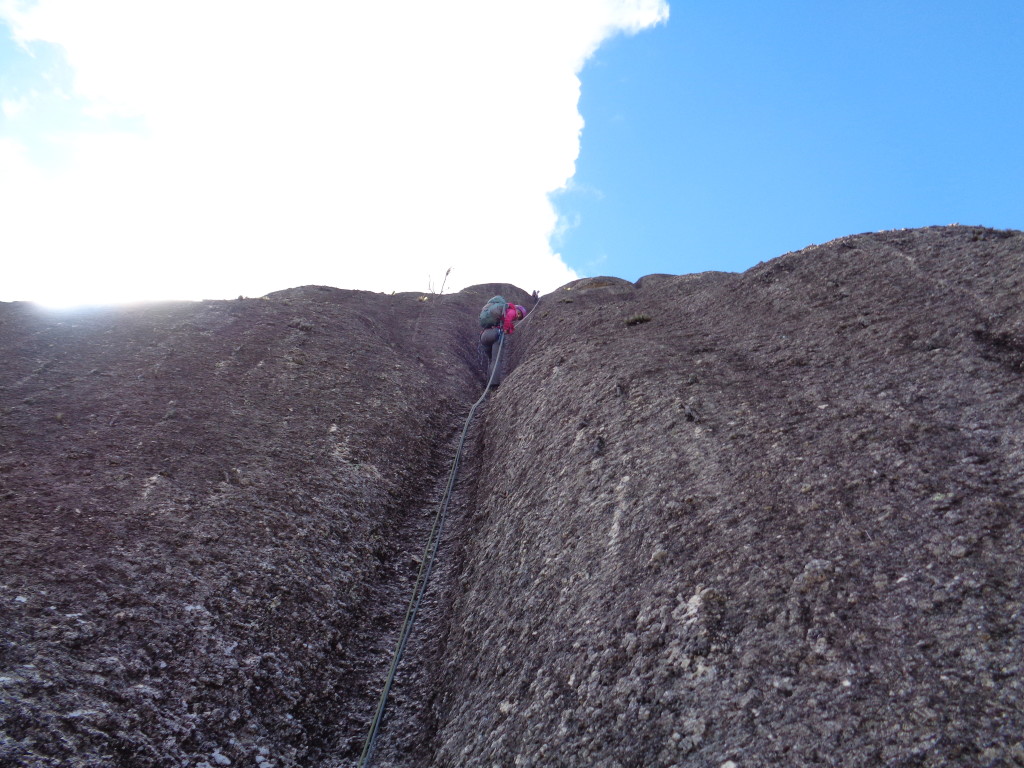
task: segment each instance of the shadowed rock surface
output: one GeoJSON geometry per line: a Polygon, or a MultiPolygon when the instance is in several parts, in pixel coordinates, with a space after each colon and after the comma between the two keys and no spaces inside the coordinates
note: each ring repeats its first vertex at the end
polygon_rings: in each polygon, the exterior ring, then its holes
{"type": "MultiPolygon", "coordinates": [[[[509,374],[473,427],[435,579],[395,687],[375,763],[382,766],[1024,766],[1022,509],[1024,505],[1024,235],[969,226],[857,235],[783,256],[744,272],[577,281],[547,296],[512,338],[509,374]]],[[[431,299],[303,287],[258,300],[171,305],[58,317],[20,305],[0,305],[0,424],[0,719],[0,763],[20,765],[352,766],[358,756],[462,419],[483,387],[475,318],[480,305],[496,291],[521,301],[525,293],[495,284],[431,299]]]]}
{"type": "Polygon", "coordinates": [[[478,306],[499,290],[526,297],[507,286],[481,286],[454,296],[386,295],[312,287],[283,291],[264,298],[53,314],[22,304],[0,304],[0,633],[0,765],[107,766],[255,765],[335,765],[342,756],[358,753],[406,602],[437,484],[449,469],[451,440],[483,386],[475,344],[478,306]]]}

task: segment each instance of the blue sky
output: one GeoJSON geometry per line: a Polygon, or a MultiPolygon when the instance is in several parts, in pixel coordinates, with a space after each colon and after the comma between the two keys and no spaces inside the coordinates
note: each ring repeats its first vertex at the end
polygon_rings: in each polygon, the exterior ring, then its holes
{"type": "Polygon", "coordinates": [[[580,110],[586,122],[576,172],[568,191],[555,197],[566,230],[556,243],[569,266],[586,274],[610,274],[632,280],[652,272],[741,271],[763,260],[849,234],[959,222],[1001,228],[1024,228],[1024,3],[986,0],[968,5],[946,1],[829,3],[794,0],[787,2],[672,3],[670,22],[632,37],[617,37],[605,43],[583,70],[580,110]]]}
{"type": "Polygon", "coordinates": [[[340,3],[300,0],[279,7],[234,0],[0,0],[0,298],[66,305],[164,299],[232,298],[313,283],[382,291],[435,290],[450,267],[447,290],[483,282],[509,282],[545,293],[578,276],[739,271],[792,250],[858,232],[954,223],[1024,229],[1024,5],[1018,0],[876,2],[690,2],[658,0],[452,0],[340,3]]]}

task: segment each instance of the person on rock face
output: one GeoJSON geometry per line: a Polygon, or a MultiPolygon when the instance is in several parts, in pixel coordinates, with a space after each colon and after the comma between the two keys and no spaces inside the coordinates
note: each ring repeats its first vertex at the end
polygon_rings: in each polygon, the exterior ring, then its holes
{"type": "MultiPolygon", "coordinates": [[[[487,328],[482,332],[481,343],[487,355],[488,363],[488,380],[491,380],[493,359],[495,352],[495,345],[501,337],[502,333],[512,334],[516,323],[524,317],[526,313],[525,307],[509,303],[506,307],[504,315],[500,323],[487,328]]],[[[493,376],[492,386],[497,386],[501,380],[501,373],[500,368],[493,376]]]]}

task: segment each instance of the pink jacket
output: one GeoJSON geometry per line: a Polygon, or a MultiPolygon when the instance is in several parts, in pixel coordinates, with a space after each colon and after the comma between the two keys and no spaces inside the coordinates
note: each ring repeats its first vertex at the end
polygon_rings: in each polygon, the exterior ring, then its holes
{"type": "Polygon", "coordinates": [[[507,334],[513,333],[515,322],[521,319],[515,304],[508,304],[504,317],[503,326],[503,331],[507,334]]]}

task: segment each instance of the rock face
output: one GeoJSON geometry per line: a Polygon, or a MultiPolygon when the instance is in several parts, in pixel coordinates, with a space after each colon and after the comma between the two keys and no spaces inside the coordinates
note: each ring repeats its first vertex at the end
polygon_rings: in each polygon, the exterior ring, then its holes
{"type": "MultiPolygon", "coordinates": [[[[509,374],[474,423],[436,575],[396,684],[375,764],[398,766],[1024,766],[1024,518],[1024,233],[952,227],[853,236],[778,258],[742,273],[583,279],[545,297],[512,338],[509,374]]],[[[59,318],[19,305],[0,306],[0,420],[0,765],[355,765],[457,434],[482,385],[474,315],[493,292],[524,302],[519,290],[491,284],[446,297],[393,296],[306,287],[253,300],[153,307],[59,318]]]]}
{"type": "Polygon", "coordinates": [[[0,305],[0,669],[0,765],[111,766],[254,765],[333,765],[359,749],[402,614],[435,489],[451,459],[449,443],[482,386],[476,347],[476,314],[484,300],[503,290],[521,301],[527,295],[507,286],[482,286],[455,296],[386,295],[314,287],[285,291],[263,298],[54,315],[20,304],[0,305]]]}

